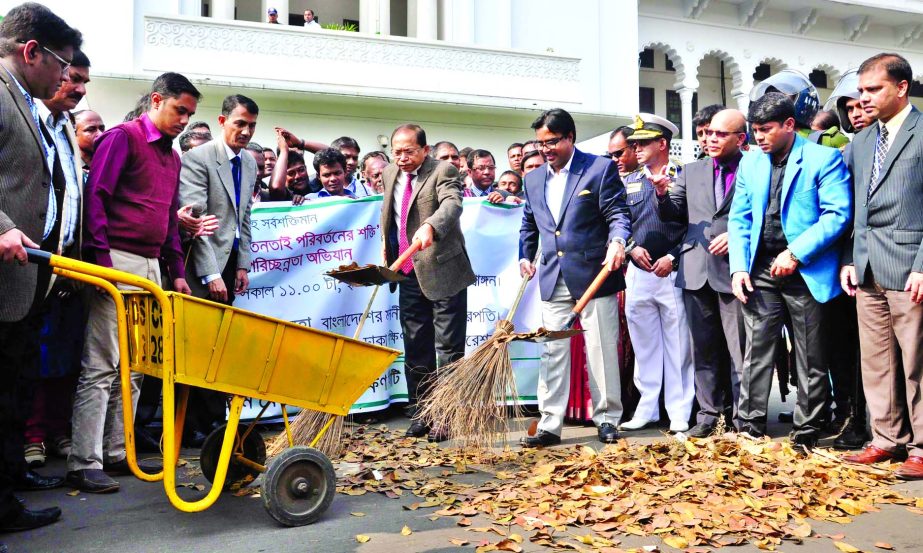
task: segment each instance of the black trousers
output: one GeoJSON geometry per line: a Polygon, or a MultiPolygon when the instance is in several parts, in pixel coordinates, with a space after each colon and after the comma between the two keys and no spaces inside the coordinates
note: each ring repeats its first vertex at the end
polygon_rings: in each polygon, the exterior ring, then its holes
{"type": "Polygon", "coordinates": [[[829,372],[832,384],[836,418],[839,422],[851,415],[864,424],[866,407],[861,378],[858,323],[856,298],[842,294],[824,305],[824,340],[829,372]]]}
{"type": "Polygon", "coordinates": [[[434,301],[427,299],[422,292],[415,274],[411,272],[408,279],[399,284],[400,319],[403,332],[405,355],[405,373],[407,380],[410,408],[415,408],[421,398],[425,397],[430,389],[438,367],[459,359],[464,355],[467,314],[467,289],[454,295],[434,301]]]}
{"type": "Polygon", "coordinates": [[[822,417],[829,391],[829,383],[824,353],[823,332],[823,305],[815,300],[798,272],[783,278],[772,278],[769,273],[772,257],[757,256],[751,275],[754,290],[743,307],[746,341],[739,407],[741,430],[765,433],[767,413],[778,341],[786,311],[791,317],[793,333],[791,338],[796,360],[798,385],[793,430],[793,435],[818,434],[822,425],[822,417]]]}
{"type": "Polygon", "coordinates": [[[716,292],[707,283],[698,290],[682,290],[687,319],[691,331],[695,369],[695,387],[699,410],[696,423],[713,425],[727,408],[731,406],[735,420],[726,422],[736,426],[737,410],[743,359],[744,329],[740,303],[733,295],[716,292]]]}

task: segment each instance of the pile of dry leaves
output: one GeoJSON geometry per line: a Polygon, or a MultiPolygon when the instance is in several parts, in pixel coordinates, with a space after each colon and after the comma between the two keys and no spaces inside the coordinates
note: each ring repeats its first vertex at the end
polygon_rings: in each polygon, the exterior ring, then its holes
{"type": "Polygon", "coordinates": [[[355,428],[340,462],[360,469],[340,479],[337,491],[351,496],[374,492],[398,499],[408,492],[423,500],[404,506],[408,509],[437,508],[432,517],[457,516],[459,526],[471,526],[471,517],[482,514],[501,527],[468,528],[500,535],[505,540],[480,550],[520,551],[522,538],[516,531],[526,534],[533,543],[558,548],[617,551],[618,535],[659,536],[670,547],[694,552],[749,541],[762,548],[773,549],[784,540],[800,540],[812,535],[810,520],[849,523],[850,516],[877,510],[875,503],[898,503],[923,514],[923,500],[905,499],[887,486],[893,482],[890,471],[841,463],[837,457],[822,451],[806,456],[793,450],[787,443],[741,439],[732,436],[682,442],[673,440],[647,445],[622,441],[598,451],[586,446],[541,450],[519,450],[477,455],[406,438],[383,427],[377,429],[355,428]],[[459,483],[456,474],[475,471],[484,477],[478,484],[459,483]]]}

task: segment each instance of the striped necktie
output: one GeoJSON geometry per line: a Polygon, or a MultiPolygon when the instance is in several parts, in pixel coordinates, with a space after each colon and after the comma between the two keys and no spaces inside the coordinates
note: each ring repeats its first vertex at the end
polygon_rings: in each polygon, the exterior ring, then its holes
{"type": "Polygon", "coordinates": [[[886,126],[880,124],[880,132],[876,147],[874,161],[872,169],[871,177],[868,189],[868,197],[870,197],[877,187],[879,183],[880,173],[883,163],[888,151],[888,130],[886,126]]]}
{"type": "MultiPolygon", "coordinates": [[[[398,238],[399,244],[399,255],[406,251],[410,245],[409,237],[407,235],[407,221],[409,209],[413,192],[412,183],[414,175],[409,173],[406,176],[406,184],[404,188],[401,203],[398,238]]],[[[403,273],[408,274],[413,270],[413,262],[411,258],[406,259],[408,260],[399,268],[403,273]]]]}

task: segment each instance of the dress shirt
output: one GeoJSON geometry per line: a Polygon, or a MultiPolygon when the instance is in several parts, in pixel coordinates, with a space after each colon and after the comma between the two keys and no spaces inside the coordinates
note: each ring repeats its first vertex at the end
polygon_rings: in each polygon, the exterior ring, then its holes
{"type": "MultiPolygon", "coordinates": [[[[372,195],[368,187],[353,176],[351,182],[344,187],[346,191],[354,197],[354,198],[365,197],[372,195]]],[[[318,191],[318,194],[325,190],[318,191]]]]}
{"type": "MultiPolygon", "coordinates": [[[[48,167],[53,180],[54,166],[55,148],[53,143],[48,143],[45,133],[42,131],[37,104],[32,96],[25,89],[15,76],[7,70],[7,72],[16,84],[26,101],[32,115],[40,140],[48,167]]],[[[57,218],[57,204],[53,182],[49,186],[48,208],[46,215],[42,241],[48,237],[53,229],[55,221],[57,218]]]]}
{"type": "Polygon", "coordinates": [[[60,154],[60,163],[65,176],[66,189],[61,230],[62,246],[66,248],[72,245],[75,240],[79,220],[82,180],[78,182],[75,162],[75,158],[70,139],[67,134],[66,125],[70,115],[66,112],[60,113],[56,119],[47,107],[42,103],[38,103],[37,107],[40,115],[53,140],[55,147],[60,154]]]}
{"type": "Polygon", "coordinates": [[[546,202],[553,217],[557,224],[563,207],[564,197],[567,181],[573,159],[573,152],[565,165],[559,172],[555,173],[550,163],[548,164],[545,188],[545,196],[546,202]]]}
{"type": "MultiPolygon", "coordinates": [[[[221,274],[210,274],[200,278],[203,285],[206,285],[211,282],[220,278],[221,278],[221,274]]],[[[239,158],[240,153],[235,153],[225,142],[224,146],[229,163],[235,158],[239,158]]],[[[235,204],[235,213],[237,216],[238,221],[236,221],[235,230],[235,237],[238,241],[240,236],[239,217],[239,206],[235,204]]],[[[241,172],[242,170],[242,159],[240,160],[241,166],[241,172]]],[[[244,190],[242,189],[240,194],[244,194],[244,190]]],[[[239,201],[239,199],[235,197],[235,201],[239,201]]],[[[243,183],[241,183],[241,187],[243,188],[243,183]]],[[[232,169],[232,175],[233,173],[233,167],[232,169]]]]}
{"type": "Polygon", "coordinates": [[[315,193],[312,193],[307,196],[306,195],[306,199],[311,200],[329,198],[343,198],[356,199],[356,196],[348,191],[345,187],[344,190],[344,194],[336,195],[330,194],[325,188],[315,193]]]}
{"type": "Polygon", "coordinates": [[[903,123],[911,111],[913,107],[910,103],[908,105],[895,115],[886,123],[879,120],[880,127],[886,127],[888,132],[888,149],[893,145],[895,138],[903,123]]]}
{"type": "MultiPolygon", "coordinates": [[[[401,220],[401,205],[408,174],[403,171],[399,171],[398,178],[394,188],[393,197],[395,228],[399,229],[401,220]]],[[[419,168],[411,173],[412,177],[411,183],[413,187],[416,187],[419,168]]],[[[409,241],[413,237],[407,237],[409,241]]]]}
{"type": "Polygon", "coordinates": [[[764,219],[764,226],[758,251],[764,255],[775,256],[787,248],[788,244],[782,226],[781,215],[783,182],[789,153],[786,153],[785,158],[778,163],[772,160],[769,197],[764,219]]]}
{"type": "MultiPolygon", "coordinates": [[[[725,170],[725,181],[724,185],[725,197],[729,193],[735,182],[737,170],[743,155],[740,151],[736,156],[729,160],[723,163],[725,170]]],[[[713,179],[717,178],[719,173],[718,169],[722,162],[715,158],[713,158],[713,179]]]]}
{"type": "MultiPolygon", "coordinates": [[[[169,163],[169,170],[154,173],[144,182],[122,182],[122,173],[138,161],[133,159],[128,132],[119,125],[107,131],[97,139],[93,167],[86,185],[84,207],[86,226],[84,250],[89,260],[105,267],[113,267],[109,252],[112,247],[147,258],[164,258],[173,279],[185,277],[184,261],[179,234],[177,217],[180,162],[178,153],[172,148],[172,140],[163,136],[145,113],[139,119],[152,159],[159,159],[158,163],[169,163]],[[121,205],[131,205],[133,209],[108,209],[116,201],[121,205]]],[[[135,123],[129,122],[121,125],[130,125],[135,123]]]]}

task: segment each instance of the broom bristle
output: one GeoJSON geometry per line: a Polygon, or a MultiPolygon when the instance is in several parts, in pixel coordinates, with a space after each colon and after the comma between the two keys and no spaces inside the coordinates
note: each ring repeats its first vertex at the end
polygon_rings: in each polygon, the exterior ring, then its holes
{"type": "Polygon", "coordinates": [[[507,400],[511,397],[514,416],[519,414],[518,396],[508,350],[509,342],[507,338],[514,330],[512,323],[504,320],[499,322],[493,336],[467,356],[439,369],[437,378],[422,405],[418,417],[431,428],[446,432],[450,437],[459,441],[461,446],[477,449],[488,449],[498,440],[505,440],[508,431],[507,400]]]}
{"type": "MultiPolygon", "coordinates": [[[[328,421],[330,416],[334,416],[334,421],[315,447],[332,460],[338,458],[342,452],[345,417],[330,414],[309,409],[303,409],[291,423],[291,430],[294,445],[309,445],[328,421]]],[[[288,448],[289,444],[284,430],[267,446],[267,455],[273,456],[288,448]]]]}

